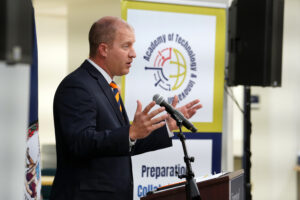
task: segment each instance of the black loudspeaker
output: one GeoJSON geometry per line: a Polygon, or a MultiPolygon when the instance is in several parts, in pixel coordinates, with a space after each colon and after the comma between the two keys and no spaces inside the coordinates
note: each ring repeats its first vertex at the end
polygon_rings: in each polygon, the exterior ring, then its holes
{"type": "Polygon", "coordinates": [[[242,85],[253,86],[270,86],[277,87],[281,86],[282,56],[283,25],[284,5],[284,0],[234,0],[229,9],[229,22],[228,35],[229,39],[228,43],[229,61],[227,69],[227,85],[230,86],[242,85]]]}
{"type": "Polygon", "coordinates": [[[33,13],[33,9],[31,0],[0,0],[0,56],[0,60],[6,61],[7,64],[24,63],[31,64],[32,60],[33,46],[33,20],[34,18],[33,13]]]}

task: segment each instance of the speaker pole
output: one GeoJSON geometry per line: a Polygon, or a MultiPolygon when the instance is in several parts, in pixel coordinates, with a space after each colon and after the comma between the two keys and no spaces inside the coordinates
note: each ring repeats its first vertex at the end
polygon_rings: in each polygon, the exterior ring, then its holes
{"type": "Polygon", "coordinates": [[[244,86],[244,115],[243,119],[244,123],[244,135],[243,154],[243,167],[245,174],[245,181],[244,185],[245,191],[245,200],[250,200],[252,199],[251,190],[250,172],[251,164],[251,148],[250,150],[251,131],[251,90],[250,86],[244,86]]]}

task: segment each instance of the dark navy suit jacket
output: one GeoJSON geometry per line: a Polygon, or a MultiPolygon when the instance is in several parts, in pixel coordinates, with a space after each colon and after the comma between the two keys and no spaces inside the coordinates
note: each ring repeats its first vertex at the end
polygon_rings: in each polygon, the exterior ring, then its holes
{"type": "Polygon", "coordinates": [[[133,200],[133,182],[131,156],[171,146],[172,142],[165,126],[153,132],[145,139],[138,140],[130,152],[129,149],[129,130],[130,124],[124,108],[122,114],[118,107],[111,88],[105,79],[99,71],[86,60],[81,66],[69,75],[62,81],[57,90],[54,99],[54,117],[57,157],[57,169],[51,193],[51,200],[133,200]]]}

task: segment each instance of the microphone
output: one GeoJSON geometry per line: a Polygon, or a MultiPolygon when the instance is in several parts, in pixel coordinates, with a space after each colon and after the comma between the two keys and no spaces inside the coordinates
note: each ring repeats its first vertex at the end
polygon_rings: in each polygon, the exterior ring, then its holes
{"type": "Polygon", "coordinates": [[[192,123],[188,121],[181,112],[177,110],[171,105],[166,102],[163,98],[163,97],[158,94],[155,94],[153,97],[153,101],[157,102],[155,103],[163,107],[165,107],[165,109],[172,117],[174,119],[177,121],[180,120],[182,121],[182,125],[193,132],[197,132],[197,130],[193,125],[192,123]]]}

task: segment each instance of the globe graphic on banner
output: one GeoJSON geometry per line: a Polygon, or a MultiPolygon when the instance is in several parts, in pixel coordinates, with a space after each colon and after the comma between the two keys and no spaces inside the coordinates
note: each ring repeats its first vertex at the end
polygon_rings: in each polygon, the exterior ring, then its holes
{"type": "Polygon", "coordinates": [[[176,90],[181,87],[185,80],[187,72],[187,68],[185,59],[181,52],[178,49],[174,48],[166,48],[158,52],[154,62],[154,67],[160,68],[162,70],[157,70],[157,74],[155,74],[155,78],[157,82],[161,88],[168,91],[175,90],[176,90]]]}

